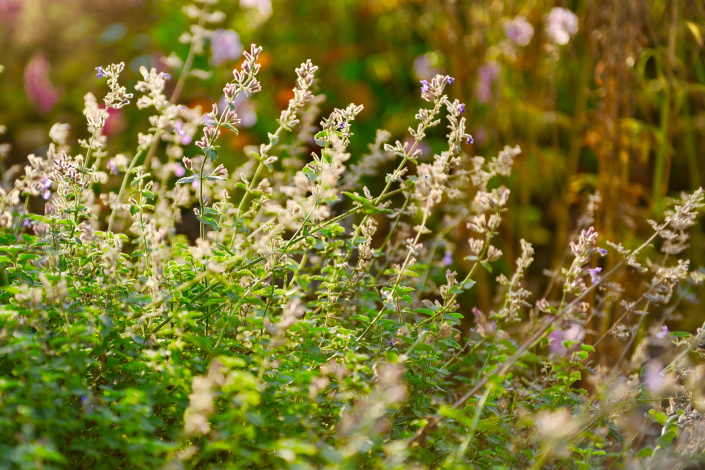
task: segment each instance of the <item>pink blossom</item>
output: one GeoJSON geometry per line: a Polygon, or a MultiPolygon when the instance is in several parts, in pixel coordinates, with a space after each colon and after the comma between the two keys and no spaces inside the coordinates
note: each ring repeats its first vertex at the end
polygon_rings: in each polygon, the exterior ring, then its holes
{"type": "Polygon", "coordinates": [[[666,383],[664,375],[661,373],[664,368],[663,364],[659,359],[655,359],[644,365],[643,382],[647,389],[653,393],[658,393],[663,389],[666,383]]]}
{"type": "Polygon", "coordinates": [[[660,339],[664,339],[665,338],[669,335],[669,331],[667,326],[665,325],[663,325],[660,330],[660,331],[655,334],[656,338],[660,339]]]}
{"type": "Polygon", "coordinates": [[[12,26],[17,21],[18,21],[23,11],[23,0],[0,0],[0,21],[8,26],[12,26]]]}
{"type": "Polygon", "coordinates": [[[173,164],[174,172],[175,176],[180,178],[184,176],[186,172],[185,168],[179,163],[178,162],[173,164]]]}
{"type": "MultiPolygon", "coordinates": [[[[108,116],[106,120],[102,131],[105,136],[108,137],[118,134],[124,130],[126,126],[125,118],[123,109],[108,108],[108,116]]],[[[99,107],[104,108],[104,104],[99,107]]]]}
{"type": "Polygon", "coordinates": [[[554,353],[559,354],[563,354],[568,352],[563,344],[564,341],[577,341],[579,342],[583,340],[585,336],[585,330],[578,324],[572,324],[569,328],[563,329],[556,328],[549,335],[549,350],[554,353]]]}
{"type": "Polygon", "coordinates": [[[418,80],[427,79],[433,77],[441,72],[438,66],[438,55],[432,51],[428,53],[419,56],[414,60],[413,67],[414,74],[418,80]]]}
{"type": "Polygon", "coordinates": [[[525,18],[519,16],[509,21],[504,24],[505,33],[509,40],[519,46],[525,46],[529,44],[534,34],[534,29],[532,25],[527,22],[525,18]]]}
{"type": "Polygon", "coordinates": [[[227,61],[236,59],[242,54],[243,48],[238,34],[232,30],[216,29],[218,30],[213,31],[211,37],[211,48],[213,64],[217,66],[227,61]]]}
{"type": "Polygon", "coordinates": [[[476,96],[478,101],[482,103],[487,103],[492,101],[494,88],[499,75],[499,65],[495,62],[489,62],[479,67],[477,74],[478,76],[476,88],[476,96]]]}
{"type": "Polygon", "coordinates": [[[578,18],[573,12],[564,8],[554,7],[546,18],[546,33],[551,41],[558,45],[564,45],[568,43],[571,37],[577,33],[578,29],[578,18]]]}
{"type": "Polygon", "coordinates": [[[52,110],[58,101],[58,92],[52,83],[49,76],[50,66],[49,62],[42,56],[35,55],[30,61],[25,68],[24,75],[24,85],[27,96],[30,102],[40,114],[45,114],[52,110]]]}

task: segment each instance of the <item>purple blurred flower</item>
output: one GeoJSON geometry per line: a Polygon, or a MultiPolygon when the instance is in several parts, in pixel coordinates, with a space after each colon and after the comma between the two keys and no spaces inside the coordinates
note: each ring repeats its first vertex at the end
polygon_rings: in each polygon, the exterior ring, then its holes
{"type": "Polygon", "coordinates": [[[25,68],[24,75],[24,84],[26,93],[29,100],[35,108],[41,114],[45,114],[52,110],[58,101],[58,92],[50,80],[49,74],[50,68],[49,62],[43,56],[35,55],[30,61],[25,68]]]}
{"type": "Polygon", "coordinates": [[[45,177],[42,177],[41,181],[42,193],[42,197],[44,200],[48,200],[50,198],[51,194],[52,181],[45,177]]]}
{"type": "Polygon", "coordinates": [[[662,330],[655,334],[656,338],[660,339],[664,339],[665,338],[669,335],[669,331],[667,326],[665,325],[664,324],[661,328],[661,329],[662,330]]]}
{"type": "Polygon", "coordinates": [[[0,22],[5,23],[6,27],[11,27],[18,24],[15,22],[18,20],[22,13],[24,7],[23,4],[23,0],[0,0],[0,22]]]}
{"type": "Polygon", "coordinates": [[[213,31],[211,37],[211,44],[212,60],[214,65],[217,66],[227,61],[236,59],[242,54],[243,48],[238,34],[232,30],[216,29],[218,30],[213,31]]]}
{"type": "Polygon", "coordinates": [[[556,329],[549,334],[549,349],[552,353],[561,354],[568,352],[563,344],[564,341],[581,341],[585,336],[585,332],[581,326],[577,324],[572,324],[568,329],[556,329]]]}
{"type": "Polygon", "coordinates": [[[529,44],[534,34],[534,27],[523,17],[519,16],[509,21],[504,24],[505,33],[509,40],[519,46],[525,46],[529,44]]]}
{"type": "Polygon", "coordinates": [[[106,166],[110,172],[114,175],[118,175],[119,173],[117,163],[113,160],[109,160],[106,164],[106,166]]]}
{"type": "Polygon", "coordinates": [[[174,172],[175,176],[180,178],[184,176],[186,172],[185,168],[179,163],[177,162],[178,163],[174,163],[174,172]]]}
{"type": "MultiPolygon", "coordinates": [[[[421,151],[421,155],[422,157],[430,155],[432,151],[431,146],[424,139],[417,144],[417,149],[421,151]]],[[[409,148],[414,144],[415,140],[409,136],[402,141],[407,144],[409,148]]]]}
{"type": "Polygon", "coordinates": [[[101,67],[96,67],[95,69],[97,72],[96,76],[99,78],[102,78],[106,76],[107,74],[107,72],[101,67]]]}
{"type": "Polygon", "coordinates": [[[441,72],[438,66],[438,55],[432,51],[428,53],[419,56],[414,60],[413,67],[414,74],[418,80],[433,77],[441,72]]]}
{"type": "Polygon", "coordinates": [[[444,256],[442,260],[442,262],[444,266],[449,266],[453,264],[453,258],[452,253],[450,250],[446,250],[444,256]]]}
{"type": "Polygon", "coordinates": [[[596,249],[598,253],[602,256],[604,256],[608,254],[608,251],[605,249],[597,247],[599,248],[596,249]]]}
{"type": "Polygon", "coordinates": [[[645,365],[643,377],[643,382],[647,389],[653,393],[658,393],[664,388],[665,382],[665,378],[662,372],[664,367],[662,361],[655,359],[645,365]]]}
{"type": "Polygon", "coordinates": [[[420,82],[422,86],[421,89],[422,93],[424,93],[430,90],[430,85],[428,81],[426,80],[421,80],[420,82]]]}
{"type": "MultiPolygon", "coordinates": [[[[256,111],[255,104],[249,100],[245,93],[240,93],[235,98],[232,104],[235,106],[237,116],[240,121],[237,127],[249,128],[254,126],[257,122],[258,117],[256,111]]],[[[227,107],[227,104],[225,100],[225,96],[223,94],[218,104],[219,108],[223,109],[227,107]]]]}
{"type": "Polygon", "coordinates": [[[465,112],[465,106],[464,104],[460,104],[459,108],[462,114],[463,113],[465,112]]]}
{"type": "Polygon", "coordinates": [[[182,138],[180,141],[182,145],[187,145],[191,143],[193,136],[186,132],[183,128],[183,123],[179,121],[174,126],[174,130],[175,134],[182,138]]]}
{"type": "Polygon", "coordinates": [[[567,9],[559,7],[554,7],[546,18],[546,33],[551,41],[558,45],[564,45],[568,43],[571,37],[577,33],[578,29],[578,18],[573,12],[567,9]]]}
{"type": "Polygon", "coordinates": [[[499,76],[499,65],[495,62],[489,62],[479,67],[477,74],[478,75],[476,89],[476,97],[480,103],[487,103],[493,100],[493,91],[495,83],[499,76]]]}
{"type": "Polygon", "coordinates": [[[601,276],[600,278],[599,274],[602,270],[602,268],[600,267],[594,267],[596,268],[588,269],[588,273],[590,276],[592,284],[596,284],[600,282],[601,280],[601,276]]]}

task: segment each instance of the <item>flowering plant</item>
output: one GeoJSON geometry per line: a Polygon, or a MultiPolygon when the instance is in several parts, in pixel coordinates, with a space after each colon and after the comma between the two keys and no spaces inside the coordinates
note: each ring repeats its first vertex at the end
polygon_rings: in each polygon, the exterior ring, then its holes
{"type": "MultiPolygon", "coordinates": [[[[208,113],[178,103],[195,56],[206,53],[208,41],[227,41],[211,48],[213,65],[227,62],[239,39],[213,28],[223,17],[210,0],[199,0],[185,10],[195,23],[184,36],[191,46],[186,61],[175,60],[173,74],[143,67],[133,93],[124,86],[124,63],[96,67],[107,88],[102,107],[92,92],[85,95],[86,131],[73,141],[66,123],[53,126],[46,156],[30,155],[23,174],[0,188],[0,405],[0,468],[86,468],[107,467],[200,468],[540,468],[545,465],[600,469],[609,463],[661,465],[673,457],[696,460],[704,445],[692,431],[702,424],[702,365],[698,365],[705,329],[691,335],[667,330],[676,308],[705,277],[683,256],[691,227],[705,204],[703,189],[677,198],[643,243],[632,247],[603,240],[593,226],[600,195],[592,196],[561,264],[543,295],[532,294],[527,281],[536,254],[533,245],[522,239],[510,264],[502,251],[515,252],[513,243],[500,244],[504,222],[511,213],[512,193],[504,184],[522,150],[508,145],[492,158],[470,156],[465,104],[453,98],[454,78],[441,73],[420,82],[421,106],[403,141],[380,129],[366,156],[353,155],[350,148],[361,105],[349,104],[320,117],[323,99],[317,92],[318,66],[305,59],[296,70],[291,98],[262,145],[245,147],[246,161],[238,169],[224,166],[223,134],[239,132],[241,97],[254,100],[260,90],[262,48],[251,44],[208,113]],[[148,129],[135,135],[132,149],[114,149],[104,131],[110,111],[132,106],[147,115],[148,129]],[[496,273],[494,307],[480,311],[470,299],[478,277],[496,273]],[[595,347],[606,338],[623,339],[622,356],[606,368],[595,347]],[[613,279],[624,268],[652,279],[629,292],[613,279]],[[199,228],[194,241],[178,230],[177,223],[192,212],[199,228]],[[431,134],[443,134],[444,146],[424,157],[421,146],[431,134]],[[370,189],[364,179],[389,167],[381,187],[370,189]],[[595,337],[592,324],[615,317],[606,335],[595,337]],[[661,363],[649,357],[649,348],[662,348],[661,363]],[[41,211],[29,209],[46,199],[41,211]]],[[[518,44],[531,37],[524,26],[518,44]]]]}

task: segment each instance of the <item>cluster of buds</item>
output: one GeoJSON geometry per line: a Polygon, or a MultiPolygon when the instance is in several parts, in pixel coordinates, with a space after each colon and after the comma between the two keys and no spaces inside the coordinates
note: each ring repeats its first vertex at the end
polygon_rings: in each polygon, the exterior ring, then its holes
{"type": "Polygon", "coordinates": [[[161,111],[168,105],[168,101],[165,96],[164,92],[166,81],[171,79],[170,75],[166,73],[157,71],[154,67],[147,71],[146,67],[142,66],[139,70],[144,80],[138,81],[135,87],[136,90],[145,94],[137,100],[137,108],[142,109],[152,106],[161,111]]]}
{"type": "Polygon", "coordinates": [[[262,90],[260,83],[256,78],[261,66],[257,61],[263,47],[252,44],[250,50],[250,51],[243,51],[244,59],[240,70],[233,70],[234,81],[239,85],[241,90],[249,94],[253,94],[262,90]]]}
{"type": "Polygon", "coordinates": [[[421,80],[421,95],[423,99],[429,102],[435,102],[443,96],[444,89],[446,85],[453,84],[454,80],[451,76],[437,74],[430,82],[426,80],[421,80]]]}
{"type": "Polygon", "coordinates": [[[579,238],[575,241],[571,241],[570,246],[571,250],[575,257],[571,265],[568,269],[563,269],[563,274],[565,277],[564,292],[575,294],[579,294],[583,292],[587,289],[583,279],[586,274],[590,276],[594,284],[602,281],[598,275],[602,268],[597,267],[592,269],[586,268],[593,254],[597,252],[604,256],[608,252],[596,246],[598,235],[593,226],[581,231],[579,238]]]}
{"type": "Polygon", "coordinates": [[[281,112],[279,122],[285,129],[290,130],[299,123],[296,113],[305,103],[313,99],[314,95],[310,91],[315,77],[315,73],[319,67],[313,65],[311,61],[307,60],[306,62],[302,63],[300,67],[296,69],[297,79],[297,87],[293,89],[294,97],[289,101],[288,108],[281,112]]]}
{"type": "Polygon", "coordinates": [[[118,64],[109,64],[106,68],[100,67],[96,67],[97,75],[98,78],[102,78],[107,77],[108,84],[110,91],[104,99],[106,108],[118,109],[128,104],[134,95],[127,92],[126,88],[118,83],[118,79],[121,72],[124,70],[125,64],[121,62],[118,64]]]}

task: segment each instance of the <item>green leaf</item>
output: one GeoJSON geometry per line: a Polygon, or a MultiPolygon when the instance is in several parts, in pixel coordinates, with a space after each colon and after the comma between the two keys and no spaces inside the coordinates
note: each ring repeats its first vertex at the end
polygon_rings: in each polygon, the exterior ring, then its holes
{"type": "Polygon", "coordinates": [[[186,184],[190,183],[194,181],[198,178],[198,175],[195,174],[190,176],[181,178],[175,183],[180,184],[186,184]]]}
{"type": "Polygon", "coordinates": [[[646,447],[642,449],[635,455],[639,458],[641,458],[650,457],[653,453],[653,449],[650,447],[646,447]]]}
{"type": "Polygon", "coordinates": [[[232,125],[228,123],[222,123],[221,126],[226,128],[231,131],[237,134],[239,133],[238,129],[237,129],[232,125]]]}
{"type": "Polygon", "coordinates": [[[216,149],[214,148],[208,148],[208,147],[203,149],[204,153],[211,161],[215,161],[218,157],[218,153],[216,149]]]}
{"type": "Polygon", "coordinates": [[[666,424],[668,417],[665,413],[652,409],[648,411],[650,416],[651,415],[657,423],[661,424],[662,426],[666,424]]]}

